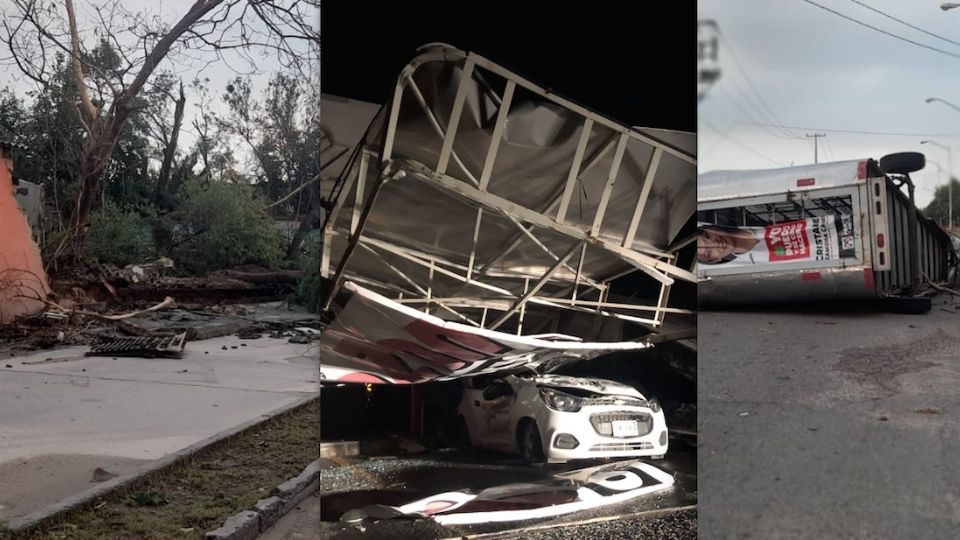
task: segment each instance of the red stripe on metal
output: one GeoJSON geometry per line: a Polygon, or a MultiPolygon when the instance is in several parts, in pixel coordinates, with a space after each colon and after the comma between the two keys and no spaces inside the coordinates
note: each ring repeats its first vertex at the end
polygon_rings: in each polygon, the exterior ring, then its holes
{"type": "Polygon", "coordinates": [[[871,290],[875,290],[875,285],[874,274],[871,266],[864,268],[864,277],[867,288],[871,290]]]}
{"type": "Polygon", "coordinates": [[[815,184],[815,178],[800,178],[802,179],[798,179],[796,183],[797,187],[800,187],[811,186],[815,184]]]}
{"type": "Polygon", "coordinates": [[[858,164],[858,173],[857,179],[863,181],[867,179],[867,161],[860,161],[858,164]]]}
{"type": "Polygon", "coordinates": [[[803,281],[818,281],[822,279],[821,272],[803,272],[801,276],[803,281]]]}

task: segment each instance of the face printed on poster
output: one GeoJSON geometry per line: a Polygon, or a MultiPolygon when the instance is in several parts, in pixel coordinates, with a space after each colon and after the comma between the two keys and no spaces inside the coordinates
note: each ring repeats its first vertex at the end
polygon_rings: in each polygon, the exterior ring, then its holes
{"type": "Polygon", "coordinates": [[[727,227],[702,223],[698,225],[697,260],[700,265],[723,265],[727,267],[759,266],[806,261],[828,261],[855,257],[855,247],[851,215],[842,214],[808,218],[760,227],[727,227]]]}

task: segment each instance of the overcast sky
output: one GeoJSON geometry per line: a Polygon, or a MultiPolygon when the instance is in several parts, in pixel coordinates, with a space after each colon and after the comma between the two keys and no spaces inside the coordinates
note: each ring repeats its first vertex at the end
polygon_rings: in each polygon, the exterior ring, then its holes
{"type": "Polygon", "coordinates": [[[814,162],[813,142],[805,134],[827,133],[820,141],[820,161],[879,157],[897,151],[923,151],[928,157],[927,169],[913,175],[918,187],[918,204],[924,206],[930,201],[934,187],[939,183],[936,163],[941,164],[946,180],[947,151],[920,141],[927,138],[954,149],[954,172],[960,167],[960,113],[939,102],[925,103],[926,98],[937,97],[960,106],[960,9],[943,12],[939,0],[811,0],[821,5],[862,22],[956,56],[919,47],[865,27],[802,0],[698,0],[699,18],[716,20],[722,36],[719,46],[721,77],[698,106],[699,170],[772,168],[814,162]],[[868,9],[874,8],[937,36],[931,36],[868,9]],[[853,134],[838,130],[895,133],[903,135],[853,134]],[[753,124],[779,124],[788,128],[760,126],[753,124]]]}

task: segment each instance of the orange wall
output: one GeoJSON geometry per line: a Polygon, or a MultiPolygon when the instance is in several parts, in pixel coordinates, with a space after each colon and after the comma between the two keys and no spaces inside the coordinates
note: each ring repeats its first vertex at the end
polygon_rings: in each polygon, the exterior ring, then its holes
{"type": "Polygon", "coordinates": [[[31,230],[22,211],[15,199],[12,177],[12,162],[5,149],[0,148],[0,324],[11,322],[18,315],[35,313],[43,309],[44,304],[36,298],[45,298],[49,288],[38,248],[32,239],[31,230]]]}

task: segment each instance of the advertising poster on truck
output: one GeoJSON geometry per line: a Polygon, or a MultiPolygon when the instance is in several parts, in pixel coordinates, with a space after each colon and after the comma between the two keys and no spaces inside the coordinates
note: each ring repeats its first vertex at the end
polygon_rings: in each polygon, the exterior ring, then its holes
{"type": "Polygon", "coordinates": [[[726,268],[739,268],[759,270],[764,266],[813,261],[830,261],[855,257],[855,246],[852,216],[848,214],[835,214],[778,223],[760,227],[738,227],[722,226],[705,223],[698,223],[697,250],[697,260],[699,267],[722,265],[726,268]]]}

